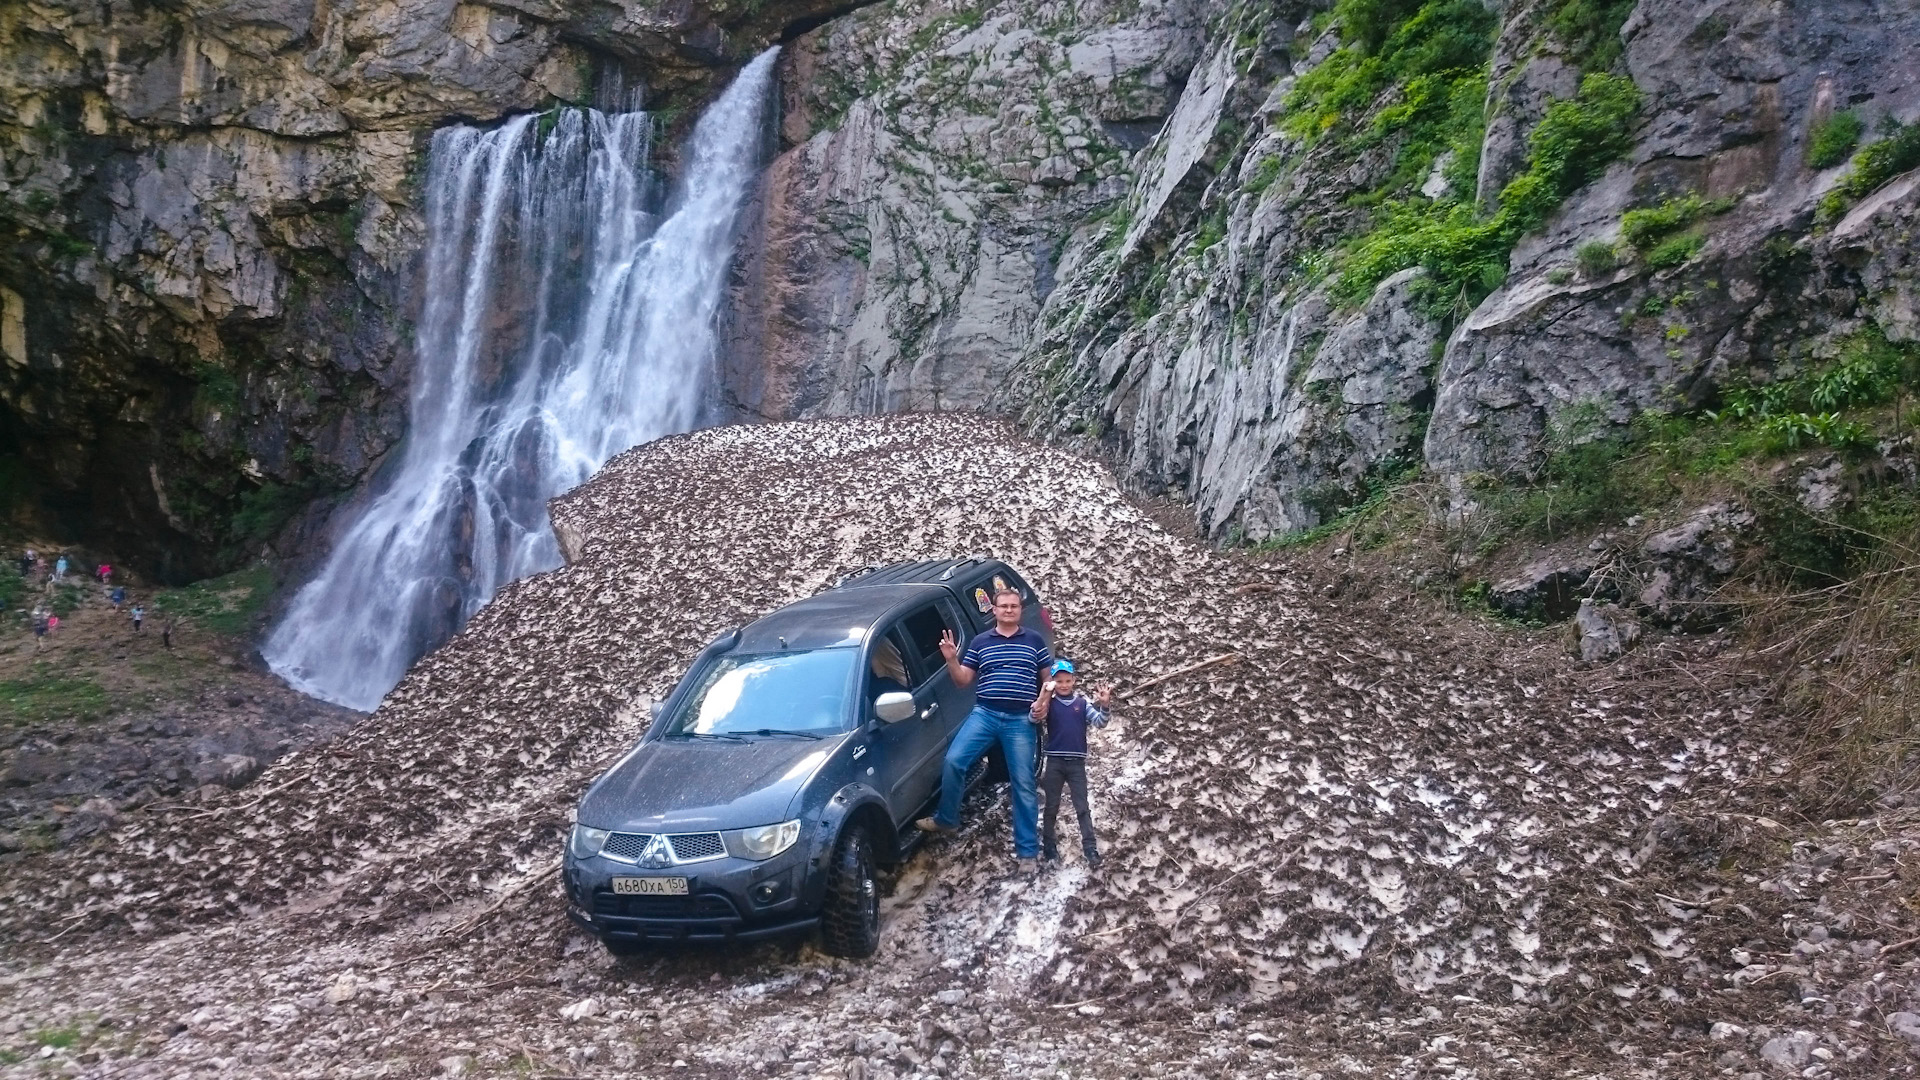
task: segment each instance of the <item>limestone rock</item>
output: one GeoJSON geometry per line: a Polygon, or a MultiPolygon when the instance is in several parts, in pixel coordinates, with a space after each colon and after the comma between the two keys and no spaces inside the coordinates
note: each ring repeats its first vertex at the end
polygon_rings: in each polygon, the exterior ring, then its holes
{"type": "Polygon", "coordinates": [[[1636,644],[1642,632],[1639,622],[1630,614],[1615,604],[1582,600],[1575,615],[1576,653],[1584,661],[1592,663],[1616,659],[1636,644]]]}
{"type": "Polygon", "coordinates": [[[1494,584],[1488,593],[1489,606],[1508,617],[1558,621],[1588,606],[1581,592],[1594,573],[1595,566],[1591,561],[1581,560],[1568,561],[1550,558],[1525,567],[1520,573],[1494,584]]]}
{"type": "Polygon", "coordinates": [[[1648,537],[1640,547],[1646,581],[1637,596],[1638,607],[1659,621],[1679,625],[1701,625],[1718,621],[1725,613],[1711,604],[1711,597],[1722,581],[1736,569],[1740,540],[1757,522],[1752,511],[1731,503],[1717,503],[1698,509],[1682,523],[1648,537]]]}
{"type": "Polygon", "coordinates": [[[1041,17],[1037,0],[1003,0],[982,10],[978,27],[917,6],[882,4],[834,21],[792,43],[781,61],[785,143],[748,213],[727,320],[720,383],[726,412],[748,419],[982,407],[1005,382],[1053,285],[1061,245],[1075,224],[1126,190],[1122,163],[1140,131],[1158,129],[1204,43],[1203,4],[1164,0],[1135,5],[1108,0],[1077,6],[1065,20],[1041,17]],[[848,70],[878,73],[865,87],[849,83],[848,70]],[[902,42],[930,34],[926,50],[903,52],[902,42]]]}

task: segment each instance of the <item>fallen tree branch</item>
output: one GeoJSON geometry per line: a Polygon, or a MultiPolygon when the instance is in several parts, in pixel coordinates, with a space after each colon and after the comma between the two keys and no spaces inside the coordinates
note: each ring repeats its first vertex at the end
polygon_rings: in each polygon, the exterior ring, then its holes
{"type": "Polygon", "coordinates": [[[1179,668],[1141,683],[1119,695],[1122,700],[1128,700],[1146,690],[1180,677],[1208,667],[1239,660],[1241,655],[1236,652],[1230,652],[1179,668]]]}
{"type": "Polygon", "coordinates": [[[1878,955],[1883,958],[1904,949],[1920,945],[1920,937],[1914,937],[1887,945],[1881,948],[1878,955]]]}
{"type": "Polygon", "coordinates": [[[558,859],[551,864],[502,892],[493,903],[452,930],[448,931],[448,937],[462,937],[476,928],[509,900],[558,872],[561,864],[558,859]]]}

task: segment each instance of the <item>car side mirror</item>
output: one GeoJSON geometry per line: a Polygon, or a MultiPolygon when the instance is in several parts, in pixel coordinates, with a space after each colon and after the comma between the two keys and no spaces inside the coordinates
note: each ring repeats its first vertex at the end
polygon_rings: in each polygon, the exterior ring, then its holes
{"type": "Polygon", "coordinates": [[[875,712],[881,719],[889,723],[894,723],[905,720],[914,715],[916,708],[915,700],[910,693],[896,691],[880,694],[874,701],[875,712]]]}
{"type": "Polygon", "coordinates": [[[656,700],[650,703],[648,711],[650,723],[658,720],[664,711],[664,701],[656,700]]]}

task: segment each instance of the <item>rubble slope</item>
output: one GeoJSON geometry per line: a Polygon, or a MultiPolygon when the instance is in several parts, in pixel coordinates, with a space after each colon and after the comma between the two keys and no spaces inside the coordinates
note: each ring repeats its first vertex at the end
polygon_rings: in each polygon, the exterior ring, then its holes
{"type": "MultiPolygon", "coordinates": [[[[1330,599],[1301,582],[1173,536],[1123,496],[1107,468],[971,417],[914,416],[711,429],[635,448],[552,508],[571,563],[505,590],[452,642],[424,660],[368,721],[324,750],[293,755],[211,808],[138,818],[91,847],[14,864],[0,886],[0,1031],[11,1047],[46,1029],[83,1031],[93,1075],[173,1075],[192,1064],[230,1075],[418,1075],[440,1069],[625,1074],[685,1064],[686,1074],[737,1075],[742,1068],[849,1076],[1031,1072],[1225,1074],[1693,1075],[1718,1053],[1749,1064],[1768,1048],[1833,1074],[1886,1075],[1914,1064],[1887,1016],[1916,1008],[1915,980],[1871,958],[1901,930],[1895,907],[1794,944],[1792,911],[1843,858],[1795,857],[1752,800],[1779,757],[1754,701],[1575,671],[1555,648],[1494,648],[1412,612],[1330,599]],[[869,963],[836,962],[798,945],[663,954],[619,964],[566,924],[552,870],[572,799],[634,739],[646,708],[708,637],[875,561],[989,552],[1017,564],[1054,607],[1065,653],[1123,690],[1119,718],[1094,751],[1095,808],[1110,859],[1093,874],[1075,860],[1027,881],[1012,870],[1002,796],[975,799],[960,837],[923,850],[892,882],[883,952],[869,963]],[[1155,675],[1228,651],[1241,658],[1128,694],[1155,675]]],[[[1920,868],[1898,842],[1879,853],[1887,859],[1889,889],[1920,868]]]]}

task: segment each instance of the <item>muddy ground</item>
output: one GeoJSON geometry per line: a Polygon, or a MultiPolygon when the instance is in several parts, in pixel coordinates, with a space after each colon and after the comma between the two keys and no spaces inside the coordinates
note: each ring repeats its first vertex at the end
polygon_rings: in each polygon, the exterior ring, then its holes
{"type": "Polygon", "coordinates": [[[1781,820],[1794,740],[1756,688],[1713,690],[1686,675],[1697,647],[1682,640],[1604,668],[1576,666],[1555,638],[1490,634],[1400,595],[1333,590],[1302,568],[1223,557],[1159,526],[1096,465],[964,417],[912,417],[709,430],[632,450],[553,508],[557,524],[584,540],[574,564],[508,588],[453,642],[421,663],[371,718],[328,746],[292,753],[255,782],[189,815],[136,814],[81,845],[16,861],[0,883],[0,1039],[18,1076],[741,1076],[1888,1076],[1920,1073],[1920,817],[1905,809],[1845,823],[1781,820]],[[1239,658],[1126,697],[1091,766],[1107,865],[1092,872],[1074,858],[1032,880],[1013,871],[1003,795],[976,797],[961,835],[923,850],[891,883],[882,953],[868,962],[833,961],[803,942],[614,959],[566,923],[553,870],[571,802],[634,738],[645,709],[711,635],[876,561],[981,552],[1008,557],[1053,604],[1064,652],[1122,689],[1222,652],[1239,658]]]}

